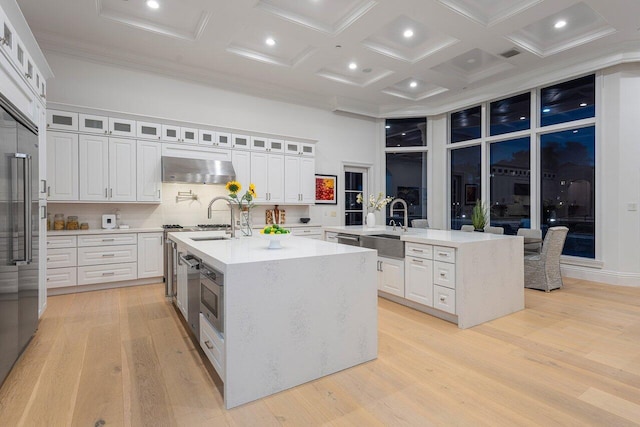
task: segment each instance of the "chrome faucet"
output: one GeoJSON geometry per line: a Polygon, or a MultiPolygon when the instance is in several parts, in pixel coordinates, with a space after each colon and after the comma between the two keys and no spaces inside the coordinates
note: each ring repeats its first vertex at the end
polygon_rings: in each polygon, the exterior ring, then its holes
{"type": "Polygon", "coordinates": [[[399,224],[403,230],[403,231],[407,231],[408,215],[408,207],[405,201],[406,200],[404,200],[400,198],[396,198],[391,202],[390,207],[390,215],[394,215],[394,206],[398,203],[402,204],[403,213],[403,217],[404,221],[403,222],[399,224]]]}
{"type": "Polygon", "coordinates": [[[392,218],[389,222],[389,226],[393,226],[393,231],[396,231],[396,224],[394,220],[392,218]]]}
{"type": "Polygon", "coordinates": [[[231,199],[227,196],[220,196],[213,198],[210,202],[208,206],[208,212],[207,210],[208,219],[212,219],[212,205],[218,200],[223,200],[227,202],[230,210],[231,230],[231,237],[234,238],[236,237],[235,228],[235,222],[234,207],[231,199]]]}

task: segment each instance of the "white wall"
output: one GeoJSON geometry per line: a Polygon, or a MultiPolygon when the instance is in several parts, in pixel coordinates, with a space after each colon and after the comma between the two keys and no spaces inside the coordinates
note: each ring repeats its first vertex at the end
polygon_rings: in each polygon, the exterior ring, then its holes
{"type": "MultiPolygon", "coordinates": [[[[48,101],[53,102],[151,116],[265,133],[269,133],[317,140],[316,169],[317,173],[337,175],[342,189],[342,162],[352,162],[375,164],[378,157],[377,147],[381,136],[377,129],[376,122],[370,119],[341,115],[318,109],[240,94],[152,73],[99,63],[51,52],[44,52],[55,75],[48,83],[48,101]]],[[[287,218],[294,216],[310,216],[313,223],[336,225],[342,220],[338,206],[319,205],[302,212],[299,207],[287,207],[287,218]]],[[[149,207],[133,208],[136,212],[133,216],[150,213],[164,222],[180,210],[173,212],[167,204],[159,213],[149,207]]],[[[182,220],[174,222],[187,223],[182,220]]]]}

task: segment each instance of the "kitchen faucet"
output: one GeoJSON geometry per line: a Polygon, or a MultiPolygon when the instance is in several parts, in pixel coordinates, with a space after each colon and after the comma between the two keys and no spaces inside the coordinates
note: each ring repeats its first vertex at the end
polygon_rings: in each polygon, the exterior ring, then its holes
{"type": "Polygon", "coordinates": [[[212,219],[212,205],[218,200],[223,200],[227,202],[230,210],[231,230],[231,237],[234,238],[236,237],[235,228],[235,222],[234,209],[232,201],[230,197],[226,196],[220,196],[213,198],[210,202],[208,206],[208,212],[207,210],[208,219],[212,219]]]}
{"type": "Polygon", "coordinates": [[[391,202],[390,207],[390,215],[392,215],[393,217],[394,211],[394,206],[398,203],[402,204],[403,213],[403,217],[404,221],[403,222],[399,224],[403,230],[403,231],[407,232],[408,214],[408,207],[405,201],[406,200],[404,200],[400,198],[396,198],[391,202]]]}
{"type": "Polygon", "coordinates": [[[389,226],[393,226],[393,231],[396,231],[396,224],[394,220],[392,218],[389,222],[389,226]]]}

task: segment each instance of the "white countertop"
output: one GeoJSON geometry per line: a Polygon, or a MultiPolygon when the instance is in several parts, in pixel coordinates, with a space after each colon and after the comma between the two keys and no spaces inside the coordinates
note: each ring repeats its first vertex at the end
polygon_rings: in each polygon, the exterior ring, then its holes
{"type": "Polygon", "coordinates": [[[211,263],[216,261],[223,265],[239,264],[270,261],[338,255],[371,251],[367,249],[289,235],[281,241],[282,249],[268,249],[269,241],[259,235],[226,240],[204,241],[191,240],[194,238],[221,235],[225,235],[223,231],[200,231],[198,232],[189,232],[169,233],[169,239],[188,246],[190,253],[206,261],[209,258],[211,263]]]}
{"type": "Polygon", "coordinates": [[[357,235],[362,235],[389,234],[401,236],[401,240],[409,242],[442,245],[453,247],[458,247],[465,244],[508,239],[522,239],[522,237],[506,235],[498,235],[489,233],[477,232],[464,232],[456,230],[444,230],[417,228],[410,228],[405,232],[399,227],[394,231],[392,226],[378,226],[370,228],[366,226],[329,226],[323,228],[326,231],[357,235]]]}
{"type": "Polygon", "coordinates": [[[163,228],[159,227],[153,228],[140,228],[118,229],[100,229],[78,230],[51,230],[47,231],[47,236],[58,236],[81,235],[109,234],[139,233],[163,232],[163,228]]]}
{"type": "MultiPolygon", "coordinates": [[[[302,223],[298,222],[296,223],[292,223],[280,224],[280,226],[287,229],[291,228],[308,227],[322,227],[322,225],[317,223],[302,223]]],[[[254,228],[263,229],[267,224],[252,224],[251,226],[252,230],[254,228]]]]}

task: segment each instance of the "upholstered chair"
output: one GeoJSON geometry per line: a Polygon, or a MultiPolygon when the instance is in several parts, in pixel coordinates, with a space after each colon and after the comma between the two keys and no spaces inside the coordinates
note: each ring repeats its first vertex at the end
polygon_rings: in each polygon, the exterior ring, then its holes
{"type": "Polygon", "coordinates": [[[542,242],[542,231],[538,229],[519,228],[517,234],[517,235],[526,238],[539,239],[539,242],[531,243],[524,243],[524,250],[525,254],[532,254],[530,253],[538,254],[540,253],[542,242]]]}
{"type": "Polygon", "coordinates": [[[504,229],[503,227],[485,226],[484,228],[484,232],[494,234],[504,234],[504,229]]]}
{"type": "Polygon", "coordinates": [[[468,232],[473,232],[474,230],[474,226],[472,225],[462,225],[461,230],[461,231],[468,232]]]}
{"type": "Polygon", "coordinates": [[[551,290],[561,288],[563,285],[560,267],[560,258],[568,231],[567,227],[560,226],[549,228],[543,242],[540,254],[525,255],[524,260],[525,287],[527,288],[543,290],[548,293],[551,290]]]}
{"type": "Polygon", "coordinates": [[[427,228],[429,227],[427,219],[414,219],[412,220],[411,221],[411,226],[414,228],[427,228]]]}

